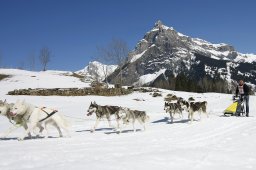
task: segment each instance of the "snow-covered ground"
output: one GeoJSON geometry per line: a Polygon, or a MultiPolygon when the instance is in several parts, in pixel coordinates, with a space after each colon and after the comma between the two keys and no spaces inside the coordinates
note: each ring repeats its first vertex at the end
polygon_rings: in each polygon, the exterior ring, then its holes
{"type": "Polygon", "coordinates": [[[0,82],[1,83],[0,90],[0,94],[6,94],[6,92],[11,91],[9,90],[28,88],[59,88],[78,87],[87,87],[90,85],[81,81],[77,78],[72,76],[72,72],[62,71],[54,71],[36,72],[14,69],[0,69],[0,74],[3,74],[10,75],[10,77],[0,82]]]}
{"type": "MultiPolygon", "coordinates": [[[[24,99],[27,101],[39,106],[46,106],[57,109],[67,117],[72,123],[71,132],[72,138],[58,138],[57,130],[51,129],[51,138],[46,139],[42,138],[17,141],[17,137],[25,131],[21,128],[12,133],[7,139],[0,138],[0,170],[15,169],[96,169],[102,170],[151,169],[210,169],[214,170],[219,169],[231,170],[252,169],[256,169],[256,119],[255,115],[256,109],[256,100],[255,96],[250,96],[250,115],[253,117],[223,117],[223,110],[232,103],[232,95],[212,93],[201,94],[161,90],[163,93],[163,97],[153,98],[149,93],[142,93],[136,92],[126,96],[107,97],[95,96],[67,97],[49,96],[50,97],[36,96],[9,96],[5,94],[9,91],[17,88],[36,87],[84,87],[89,85],[81,82],[77,79],[72,77],[63,76],[56,72],[43,72],[39,73],[14,70],[0,70],[0,74],[6,73],[15,75],[13,77],[0,81],[0,100],[7,99],[8,102],[14,102],[18,99],[24,99]],[[125,128],[123,133],[119,134],[114,133],[107,125],[106,121],[101,121],[98,128],[95,133],[90,133],[90,129],[94,124],[96,116],[86,117],[86,111],[91,101],[95,101],[99,104],[103,105],[108,104],[128,107],[134,109],[145,110],[150,117],[150,121],[145,132],[138,130],[141,128],[139,124],[136,124],[138,131],[133,134],[131,125],[125,128]],[[176,118],[173,124],[167,123],[167,115],[163,109],[164,103],[163,98],[168,92],[187,99],[192,96],[199,100],[207,100],[208,106],[209,118],[203,115],[201,121],[194,121],[191,125],[187,119],[187,113],[184,113],[184,119],[180,119],[176,118]],[[143,99],[146,101],[137,101],[133,99],[143,99]],[[37,77],[31,77],[32,74],[37,77]]],[[[0,136],[8,127],[12,126],[5,117],[0,117],[0,136]]],[[[194,118],[198,119],[198,115],[194,118]]]]}

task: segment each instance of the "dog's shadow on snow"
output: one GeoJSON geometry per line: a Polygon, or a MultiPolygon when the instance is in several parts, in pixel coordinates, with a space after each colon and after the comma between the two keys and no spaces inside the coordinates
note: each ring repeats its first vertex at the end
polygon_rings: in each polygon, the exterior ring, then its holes
{"type": "MultiPolygon", "coordinates": [[[[181,119],[183,120],[174,121],[173,123],[168,121],[167,123],[166,121],[166,124],[170,124],[183,123],[189,123],[190,121],[190,119],[181,119]]],[[[199,120],[195,120],[193,121],[197,121],[199,120]]]]}
{"type": "Polygon", "coordinates": [[[14,140],[18,140],[18,138],[16,137],[8,137],[4,138],[0,138],[0,141],[5,141],[14,140]]]}
{"type": "MultiPolygon", "coordinates": [[[[104,132],[104,134],[109,134],[107,135],[112,134],[120,134],[119,132],[114,130],[114,128],[98,128],[100,129],[95,129],[95,131],[107,131],[109,132],[104,132]]],[[[91,130],[87,129],[88,130],[80,130],[74,131],[79,133],[82,132],[88,132],[92,133],[91,130]]],[[[129,133],[133,132],[133,130],[123,130],[121,133],[129,133]]],[[[137,132],[141,131],[141,129],[136,129],[136,133],[137,132]]]]}
{"type": "MultiPolygon", "coordinates": [[[[95,129],[95,131],[109,131],[115,129],[113,128],[98,128],[100,129],[95,129]]],[[[90,132],[91,134],[91,130],[89,129],[85,129],[87,130],[78,130],[74,132],[90,132]]]]}
{"type": "Polygon", "coordinates": [[[165,117],[162,119],[151,122],[152,123],[167,123],[169,119],[168,117],[165,117]]]}
{"type": "MultiPolygon", "coordinates": [[[[106,132],[104,133],[108,135],[111,134],[117,134],[130,133],[134,133],[134,131],[132,130],[124,130],[120,133],[117,131],[106,132]]],[[[143,131],[140,129],[136,129],[136,133],[137,132],[143,131]]]]}
{"type": "MultiPolygon", "coordinates": [[[[169,124],[182,123],[187,123],[191,120],[189,119],[184,119],[176,121],[174,119],[173,123],[171,121],[170,123],[169,117],[164,117],[163,119],[157,120],[150,123],[164,123],[169,124]]],[[[196,121],[198,120],[193,120],[196,121]]]]}
{"type": "MultiPolygon", "coordinates": [[[[46,138],[42,136],[34,136],[32,137],[25,137],[24,140],[29,140],[42,139],[46,139],[48,138],[46,138]]],[[[2,137],[1,136],[0,141],[5,141],[18,140],[18,138],[16,137],[8,137],[4,138],[2,137]]],[[[52,139],[56,138],[60,138],[61,137],[57,137],[49,136],[48,139],[51,139],[52,137],[52,139]]]]}

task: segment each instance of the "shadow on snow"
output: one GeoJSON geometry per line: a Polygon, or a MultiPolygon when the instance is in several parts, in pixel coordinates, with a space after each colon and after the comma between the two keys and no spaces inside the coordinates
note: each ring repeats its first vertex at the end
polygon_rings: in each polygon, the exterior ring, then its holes
{"type": "MultiPolygon", "coordinates": [[[[175,121],[172,123],[169,121],[169,117],[164,117],[163,119],[157,120],[150,123],[164,123],[169,124],[180,123],[187,123],[191,120],[189,119],[184,119],[176,121],[175,121]]],[[[193,120],[196,121],[198,120],[193,120]]]]}
{"type": "MultiPolygon", "coordinates": [[[[24,140],[28,140],[39,139],[43,139],[46,137],[40,136],[35,136],[31,137],[25,137],[24,140]]],[[[7,137],[5,138],[0,138],[0,141],[7,141],[14,140],[18,140],[18,137],[7,137]]],[[[62,138],[60,137],[56,137],[50,136],[47,138],[62,138]]]]}

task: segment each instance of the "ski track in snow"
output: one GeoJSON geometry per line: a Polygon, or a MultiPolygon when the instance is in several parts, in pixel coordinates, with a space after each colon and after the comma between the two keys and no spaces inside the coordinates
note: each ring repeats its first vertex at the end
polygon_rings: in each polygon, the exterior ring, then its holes
{"type": "MultiPolygon", "coordinates": [[[[0,99],[7,99],[8,102],[14,102],[18,99],[24,99],[28,102],[41,106],[46,106],[58,109],[72,123],[71,132],[71,138],[59,138],[56,130],[53,127],[50,132],[50,138],[36,138],[19,141],[16,139],[25,131],[21,128],[17,129],[5,139],[0,138],[0,169],[5,170],[20,169],[97,169],[116,170],[139,169],[209,169],[215,170],[219,168],[227,170],[255,169],[256,165],[256,149],[255,145],[256,137],[255,96],[250,96],[250,101],[251,117],[223,117],[223,110],[232,103],[232,95],[212,93],[201,94],[163,90],[163,97],[153,98],[149,93],[140,93],[136,92],[130,95],[125,96],[107,97],[95,96],[65,97],[51,96],[47,97],[39,96],[10,96],[6,95],[8,90],[22,87],[23,89],[29,81],[30,73],[28,76],[18,75],[5,81],[0,81],[0,99]],[[150,121],[145,132],[140,130],[141,126],[136,123],[137,133],[132,133],[132,125],[127,126],[121,134],[117,134],[109,127],[106,120],[101,121],[95,133],[90,133],[91,128],[95,122],[95,116],[89,117],[86,116],[86,111],[91,101],[95,101],[99,104],[103,105],[107,104],[127,107],[140,110],[145,110],[150,117],[150,121]],[[208,104],[209,119],[204,114],[200,121],[198,115],[195,116],[195,121],[191,124],[187,119],[187,114],[185,111],[183,119],[175,118],[174,123],[169,123],[167,119],[169,115],[163,110],[164,102],[163,98],[167,93],[173,93],[186,99],[193,96],[198,100],[207,100],[208,104]],[[136,98],[144,99],[146,101],[135,101],[136,98]],[[22,78],[22,82],[12,80],[22,78]]],[[[11,126],[12,126],[5,117],[0,117],[0,135],[11,126]]],[[[28,87],[34,84],[38,87],[38,84],[47,87],[47,83],[41,83],[40,81],[36,83],[30,83],[28,87]]],[[[65,87],[72,87],[75,80],[70,78],[70,84],[66,83],[65,87]]],[[[58,86],[58,84],[52,84],[48,87],[58,86]]],[[[69,82],[66,77],[61,81],[69,82]]],[[[84,85],[80,84],[77,86],[81,87],[84,85]]],[[[114,119],[111,123],[115,125],[114,119]]]]}

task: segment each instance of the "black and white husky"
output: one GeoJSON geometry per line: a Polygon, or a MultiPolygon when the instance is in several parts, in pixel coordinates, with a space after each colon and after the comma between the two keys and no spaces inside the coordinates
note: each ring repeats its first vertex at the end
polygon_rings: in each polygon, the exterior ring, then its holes
{"type": "Polygon", "coordinates": [[[191,121],[192,123],[194,119],[194,115],[196,112],[199,113],[200,118],[201,120],[201,113],[205,113],[207,116],[208,117],[209,117],[207,111],[206,112],[207,107],[207,103],[206,101],[200,102],[193,102],[195,101],[188,102],[184,100],[182,102],[181,100],[181,105],[186,108],[186,109],[188,112],[188,119],[192,120],[191,121]]]}
{"type": "Polygon", "coordinates": [[[207,102],[205,101],[201,102],[190,102],[189,109],[189,113],[188,117],[191,121],[192,123],[194,119],[194,116],[195,112],[198,112],[201,120],[201,114],[202,112],[206,114],[207,116],[208,117],[209,117],[207,111],[206,112],[207,106],[207,102]]]}
{"type": "Polygon", "coordinates": [[[87,111],[87,116],[91,116],[94,112],[96,115],[96,121],[94,126],[92,127],[91,132],[94,132],[98,125],[100,120],[103,118],[106,118],[108,120],[109,126],[109,127],[117,129],[119,128],[119,122],[120,118],[118,114],[120,107],[116,106],[111,106],[107,105],[103,106],[96,104],[96,102],[91,103],[87,111]],[[117,127],[112,126],[111,123],[111,116],[115,116],[115,118],[117,122],[117,127]]]}
{"type": "MultiPolygon", "coordinates": [[[[146,129],[145,123],[149,121],[150,118],[149,117],[146,113],[145,111],[133,110],[132,110],[128,108],[120,108],[118,114],[119,112],[119,115],[123,122],[123,124],[128,125],[131,121],[133,126],[133,131],[136,132],[135,125],[134,125],[136,120],[143,126],[144,132],[146,129]]],[[[121,129],[120,127],[120,131],[121,133],[121,129]]]]}
{"type": "Polygon", "coordinates": [[[164,110],[165,110],[167,114],[168,111],[170,115],[171,123],[173,123],[174,117],[174,116],[176,113],[179,114],[180,118],[184,117],[183,116],[182,109],[183,111],[182,106],[179,99],[177,102],[173,103],[165,102],[164,110]]]}

